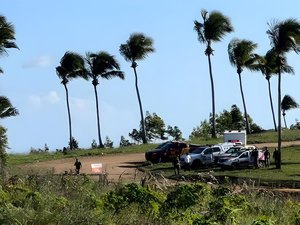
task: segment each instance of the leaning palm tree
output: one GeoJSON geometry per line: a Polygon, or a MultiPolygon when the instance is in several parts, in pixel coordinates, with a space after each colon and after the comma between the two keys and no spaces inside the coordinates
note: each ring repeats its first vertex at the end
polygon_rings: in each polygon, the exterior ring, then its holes
{"type": "Polygon", "coordinates": [[[103,149],[104,145],[101,138],[100,128],[99,109],[98,99],[97,86],[99,82],[98,78],[110,79],[116,77],[120,77],[118,78],[124,79],[124,74],[121,70],[120,72],[120,67],[118,63],[113,56],[107,53],[107,52],[102,51],[100,52],[94,53],[90,53],[90,52],[86,54],[86,60],[89,68],[88,69],[88,74],[91,79],[92,79],[92,83],[94,87],[95,98],[96,100],[97,122],[98,134],[99,147],[103,149]]]}
{"type": "Polygon", "coordinates": [[[256,49],[257,45],[251,41],[247,40],[234,39],[229,43],[228,48],[229,60],[232,65],[237,68],[237,72],[239,79],[240,91],[241,93],[244,110],[244,114],[246,125],[246,130],[249,135],[251,133],[251,129],[249,124],[249,120],[244,96],[242,82],[241,78],[241,74],[244,68],[250,68],[253,63],[255,59],[255,54],[252,52],[256,49]]]}
{"type": "Polygon", "coordinates": [[[232,32],[233,28],[230,21],[228,17],[225,16],[221,13],[217,11],[214,11],[209,14],[206,10],[202,10],[201,15],[203,22],[194,21],[194,29],[197,33],[199,42],[206,45],[205,54],[208,57],[209,73],[211,85],[212,105],[212,130],[211,128],[212,137],[215,138],[216,136],[216,132],[215,109],[215,102],[214,83],[212,71],[211,59],[211,55],[213,55],[213,50],[211,46],[211,42],[217,42],[221,41],[224,36],[228,33],[232,32]]]}
{"type": "Polygon", "coordinates": [[[56,71],[58,76],[62,81],[61,82],[64,86],[66,94],[66,99],[68,115],[69,125],[69,137],[70,149],[73,149],[72,132],[71,116],[69,102],[69,96],[68,91],[67,84],[71,79],[79,77],[83,77],[84,79],[88,79],[88,77],[85,69],[85,65],[83,57],[76,53],[72,52],[66,52],[63,57],[62,57],[60,62],[60,66],[56,67],[56,71]]]}
{"type": "MultiPolygon", "coordinates": [[[[13,26],[11,23],[7,22],[6,18],[4,16],[0,15],[0,55],[7,54],[7,50],[5,49],[12,48],[17,48],[18,50],[18,47],[14,41],[15,39],[15,31],[13,26]]],[[[3,71],[0,67],[0,73],[3,73],[3,71]]]]}
{"type": "Polygon", "coordinates": [[[287,111],[294,108],[298,108],[299,106],[297,102],[290,96],[289,95],[285,95],[282,100],[281,104],[282,114],[284,119],[285,127],[286,129],[287,127],[287,125],[285,115],[286,117],[286,111],[287,111]]]}
{"type": "Polygon", "coordinates": [[[281,69],[284,64],[284,60],[283,59],[286,53],[294,50],[297,54],[300,50],[299,46],[300,44],[300,24],[298,20],[291,18],[293,19],[288,19],[281,22],[274,22],[270,24],[267,33],[270,39],[270,43],[272,48],[276,55],[276,62],[278,69],[277,71],[278,75],[278,144],[279,160],[277,161],[276,168],[279,169],[281,168],[281,150],[282,134],[281,127],[282,129],[281,120],[281,73],[282,69],[281,69]]]}
{"type": "Polygon", "coordinates": [[[138,100],[139,104],[141,119],[141,123],[142,133],[141,133],[143,144],[147,143],[145,125],[141,100],[138,85],[138,78],[136,68],[138,65],[136,61],[145,59],[147,57],[148,53],[150,53],[154,52],[153,43],[152,39],[148,37],[141,33],[134,33],[130,35],[130,36],[126,43],[127,44],[121,44],[119,49],[120,53],[124,58],[125,60],[130,62],[135,74],[135,86],[138,100]]]}
{"type": "MultiPolygon", "coordinates": [[[[270,80],[273,75],[277,74],[278,66],[277,68],[276,59],[276,54],[272,51],[268,51],[265,56],[261,56],[257,55],[256,57],[256,61],[251,67],[251,69],[261,72],[267,81],[268,85],[268,89],[270,105],[271,109],[274,127],[275,132],[277,132],[277,128],[273,103],[271,88],[270,80]]],[[[284,59],[283,57],[284,63],[282,67],[282,72],[294,74],[294,70],[291,66],[287,65],[285,57],[284,59]]]]}

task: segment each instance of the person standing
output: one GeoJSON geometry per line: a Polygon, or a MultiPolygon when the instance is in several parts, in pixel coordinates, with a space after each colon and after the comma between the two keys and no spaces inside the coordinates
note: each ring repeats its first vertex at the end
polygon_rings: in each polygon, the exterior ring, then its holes
{"type": "Polygon", "coordinates": [[[190,171],[191,169],[191,164],[190,166],[191,162],[191,157],[188,152],[187,154],[186,152],[186,155],[184,159],[185,165],[184,163],[184,168],[185,172],[186,170],[190,171]]]}
{"type": "Polygon", "coordinates": [[[78,158],[76,158],[76,160],[74,164],[75,168],[76,175],[77,174],[81,173],[80,172],[80,168],[81,170],[82,165],[78,158]]]}
{"type": "Polygon", "coordinates": [[[270,153],[267,147],[265,147],[264,155],[265,161],[265,167],[269,167],[270,163],[270,153]]]}
{"type": "Polygon", "coordinates": [[[273,153],[273,157],[275,162],[276,167],[277,167],[279,159],[279,152],[277,148],[276,147],[273,153]]]}
{"type": "Polygon", "coordinates": [[[176,156],[173,161],[174,171],[175,171],[175,175],[179,175],[180,171],[180,161],[179,156],[176,156]]]}

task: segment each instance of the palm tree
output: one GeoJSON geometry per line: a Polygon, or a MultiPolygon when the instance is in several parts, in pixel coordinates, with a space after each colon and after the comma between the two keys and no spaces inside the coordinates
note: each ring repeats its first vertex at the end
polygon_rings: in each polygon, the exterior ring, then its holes
{"type": "Polygon", "coordinates": [[[3,119],[8,117],[15,116],[19,114],[18,110],[14,107],[12,105],[10,101],[7,97],[3,96],[0,96],[0,119],[3,119]]]}
{"type": "Polygon", "coordinates": [[[282,100],[281,104],[282,114],[284,119],[285,127],[286,129],[287,127],[286,121],[285,114],[286,116],[286,111],[287,111],[294,108],[298,108],[299,106],[297,102],[290,96],[289,95],[285,95],[282,100]]]}
{"type": "MultiPolygon", "coordinates": [[[[15,39],[15,33],[13,25],[11,23],[7,22],[5,17],[1,15],[0,16],[0,55],[7,54],[6,48],[17,48],[18,50],[18,46],[17,46],[14,41],[15,39]]],[[[3,73],[3,71],[0,67],[0,73],[3,73]]]]}
{"type": "Polygon", "coordinates": [[[295,19],[289,19],[279,22],[274,22],[269,24],[269,28],[267,31],[268,36],[269,36],[272,49],[275,53],[276,57],[276,62],[278,69],[277,71],[278,75],[278,134],[278,156],[279,154],[278,160],[276,166],[277,170],[281,168],[281,152],[282,132],[281,127],[282,129],[281,120],[281,75],[282,67],[284,64],[284,60],[285,54],[291,51],[295,51],[297,54],[300,50],[299,48],[300,40],[300,23],[295,19]]]}
{"type": "Polygon", "coordinates": [[[92,83],[94,87],[95,98],[96,100],[97,121],[98,135],[99,147],[103,149],[104,145],[101,138],[100,128],[99,109],[98,99],[97,86],[99,82],[98,78],[110,79],[116,77],[120,77],[118,78],[124,79],[124,74],[121,70],[120,72],[120,67],[118,63],[113,56],[107,53],[108,52],[100,51],[102,52],[94,53],[87,53],[86,56],[86,60],[89,67],[88,69],[88,73],[92,80],[92,83]]]}
{"type": "MultiPolygon", "coordinates": [[[[273,104],[271,88],[270,80],[272,76],[272,75],[277,74],[278,66],[277,68],[276,59],[276,54],[272,50],[267,52],[265,56],[261,56],[257,55],[256,58],[256,62],[252,65],[251,69],[261,71],[267,81],[268,85],[269,98],[272,115],[274,127],[275,132],[277,132],[277,128],[273,104]]],[[[294,74],[294,71],[292,67],[286,64],[286,60],[287,59],[283,58],[284,62],[285,62],[281,69],[282,69],[281,73],[282,72],[294,74]]]]}
{"type": "Polygon", "coordinates": [[[228,33],[232,32],[233,28],[229,19],[219,12],[218,11],[214,11],[209,14],[206,10],[201,10],[201,16],[203,20],[203,23],[199,22],[196,19],[194,22],[194,29],[197,33],[199,42],[206,45],[205,55],[208,57],[209,73],[211,85],[212,101],[212,128],[211,130],[213,138],[216,138],[216,132],[215,111],[215,102],[214,83],[212,71],[211,59],[211,55],[213,55],[213,50],[211,46],[211,42],[217,42],[221,41],[224,36],[228,33]]]}
{"type": "Polygon", "coordinates": [[[155,51],[153,47],[153,42],[151,38],[145,36],[144,34],[140,33],[134,33],[130,35],[130,36],[126,43],[127,44],[121,44],[119,49],[120,53],[124,58],[127,61],[131,63],[131,67],[133,68],[135,76],[135,86],[140,109],[141,121],[142,135],[141,133],[143,143],[146,144],[147,142],[146,135],[145,124],[142,105],[139,91],[138,86],[138,78],[136,68],[138,65],[136,61],[145,59],[147,57],[148,53],[151,53],[155,51]]]}
{"type": "Polygon", "coordinates": [[[84,79],[88,79],[87,72],[86,74],[84,59],[79,54],[72,52],[67,51],[61,59],[60,64],[60,66],[56,67],[56,71],[58,76],[62,81],[61,82],[64,86],[66,94],[66,99],[68,115],[69,123],[69,137],[70,149],[73,149],[72,138],[73,138],[72,133],[71,115],[70,113],[69,98],[67,84],[71,79],[79,77],[83,77],[84,79]]]}
{"type": "Polygon", "coordinates": [[[251,133],[251,129],[249,125],[249,120],[247,111],[246,106],[243,90],[241,76],[241,74],[244,68],[250,68],[253,63],[255,59],[255,56],[253,52],[256,49],[257,45],[251,41],[247,40],[234,39],[229,43],[228,48],[229,60],[231,64],[235,67],[236,67],[239,80],[240,88],[242,99],[244,109],[244,113],[246,124],[246,130],[249,135],[251,133]]]}

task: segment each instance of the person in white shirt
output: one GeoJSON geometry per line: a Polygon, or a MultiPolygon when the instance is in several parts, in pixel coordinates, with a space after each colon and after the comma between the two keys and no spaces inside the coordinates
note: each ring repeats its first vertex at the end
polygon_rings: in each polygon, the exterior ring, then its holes
{"type": "Polygon", "coordinates": [[[186,170],[190,171],[191,169],[191,164],[190,166],[191,160],[191,156],[187,153],[186,152],[186,157],[184,159],[185,164],[184,165],[184,170],[186,170]]]}

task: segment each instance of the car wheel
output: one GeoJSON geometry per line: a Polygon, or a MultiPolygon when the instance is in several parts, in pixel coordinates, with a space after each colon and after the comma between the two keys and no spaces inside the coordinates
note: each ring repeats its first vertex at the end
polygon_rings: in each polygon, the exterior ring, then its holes
{"type": "Polygon", "coordinates": [[[232,169],[238,169],[239,167],[238,163],[233,163],[232,165],[232,169]]]}
{"type": "Polygon", "coordinates": [[[194,160],[191,166],[193,168],[191,169],[196,169],[196,170],[201,168],[203,165],[201,161],[199,160],[194,160]]]}

